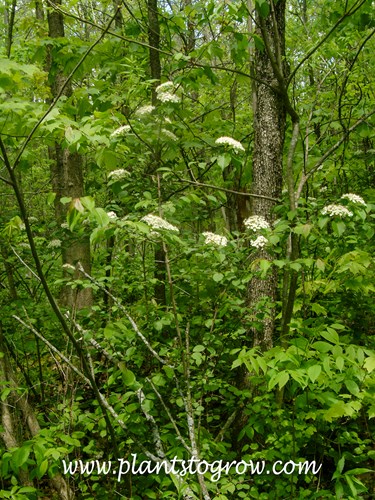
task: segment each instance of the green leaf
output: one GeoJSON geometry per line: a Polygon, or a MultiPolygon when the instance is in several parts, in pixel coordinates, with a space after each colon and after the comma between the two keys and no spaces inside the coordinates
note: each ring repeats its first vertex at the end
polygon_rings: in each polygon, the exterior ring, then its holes
{"type": "Polygon", "coordinates": [[[304,236],[306,238],[307,238],[311,231],[313,227],[313,225],[311,224],[299,224],[301,225],[297,225],[293,230],[294,233],[304,236]]]}
{"type": "Polygon", "coordinates": [[[313,383],[316,381],[319,376],[321,372],[321,366],[319,365],[313,365],[308,368],[308,375],[310,379],[313,383]]]}
{"type": "Polygon", "coordinates": [[[261,17],[265,18],[269,15],[270,11],[270,7],[267,1],[265,0],[256,0],[256,7],[261,17]]]}
{"type": "Polygon", "coordinates": [[[319,270],[323,272],[324,272],[325,268],[325,264],[324,261],[318,258],[316,261],[316,265],[319,270]]]}
{"type": "Polygon", "coordinates": [[[278,373],[270,379],[268,387],[269,390],[272,390],[278,383],[280,389],[285,386],[289,379],[289,374],[287,371],[283,371],[278,373]]]}
{"type": "Polygon", "coordinates": [[[197,345],[193,348],[193,352],[201,352],[205,350],[205,346],[201,345],[197,345]]]}
{"type": "Polygon", "coordinates": [[[28,459],[30,454],[31,448],[30,446],[23,446],[19,448],[13,453],[12,461],[16,464],[17,467],[22,467],[22,466],[28,459]]]}
{"type": "Polygon", "coordinates": [[[360,391],[360,390],[356,382],[350,379],[343,380],[346,387],[351,394],[357,397],[360,391]]]}
{"type": "Polygon", "coordinates": [[[344,359],[340,356],[338,356],[335,361],[336,363],[337,368],[341,371],[343,370],[344,366],[344,359]]]}
{"type": "Polygon", "coordinates": [[[328,352],[332,349],[332,345],[326,342],[320,341],[314,342],[312,346],[318,351],[322,353],[326,353],[328,352]]]}
{"type": "Polygon", "coordinates": [[[320,335],[327,340],[332,343],[337,344],[339,343],[339,337],[336,331],[331,328],[330,329],[328,326],[327,331],[321,332],[320,335]]]}
{"type": "Polygon", "coordinates": [[[122,373],[122,377],[125,385],[129,386],[133,386],[136,382],[136,378],[133,372],[130,370],[126,368],[125,363],[119,361],[118,365],[122,373]]]}
{"type": "Polygon", "coordinates": [[[215,282],[219,282],[223,280],[224,276],[222,273],[216,273],[213,275],[213,279],[215,282]]]}
{"type": "Polygon", "coordinates": [[[109,224],[110,219],[105,210],[99,207],[94,209],[93,209],[92,213],[95,219],[99,226],[105,226],[109,224]]]}
{"type": "Polygon", "coordinates": [[[366,358],[364,363],[364,367],[369,373],[375,370],[375,354],[366,358]]]}
{"type": "Polygon", "coordinates": [[[231,162],[231,155],[227,153],[217,157],[217,162],[218,164],[221,168],[223,171],[231,162]]]}
{"type": "Polygon", "coordinates": [[[43,460],[41,464],[39,465],[38,470],[38,475],[39,479],[45,474],[48,469],[49,464],[48,460],[43,460]]]}
{"type": "Polygon", "coordinates": [[[335,234],[340,238],[345,231],[346,229],[346,226],[344,222],[341,221],[335,222],[336,221],[332,222],[332,227],[335,234]]]}

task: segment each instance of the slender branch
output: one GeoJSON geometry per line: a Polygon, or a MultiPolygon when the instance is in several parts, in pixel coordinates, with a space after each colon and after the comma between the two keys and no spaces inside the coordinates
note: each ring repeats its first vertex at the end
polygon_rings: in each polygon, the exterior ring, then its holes
{"type": "Polygon", "coordinates": [[[375,114],[375,110],[373,110],[360,119],[353,125],[343,134],[339,141],[338,141],[322,156],[314,166],[308,173],[302,175],[296,194],[296,201],[297,205],[300,197],[305,184],[308,180],[317,170],[332,153],[337,150],[350,134],[353,131],[360,125],[366,121],[370,117],[375,114]]]}
{"type": "Polygon", "coordinates": [[[357,6],[358,2],[347,12],[340,18],[323,38],[304,56],[291,73],[288,79],[287,85],[288,87],[299,69],[325,42],[343,21],[348,17],[354,14],[367,0],[360,0],[357,6]]]}
{"type": "Polygon", "coordinates": [[[375,33],[375,28],[369,34],[363,41],[359,47],[356,53],[347,70],[342,86],[339,97],[338,105],[339,119],[341,125],[344,131],[347,129],[344,125],[342,115],[342,101],[347,82],[351,73],[352,69],[356,62],[361,52],[365,45],[372,37],[375,33]]]}
{"type": "Polygon", "coordinates": [[[290,210],[294,210],[296,207],[294,187],[294,180],[293,161],[296,148],[298,142],[299,134],[299,121],[295,121],[293,124],[293,129],[292,136],[288,153],[287,162],[287,179],[289,199],[290,206],[290,210]]]}
{"type": "Polygon", "coordinates": [[[114,302],[124,313],[127,318],[131,324],[133,329],[148,349],[152,354],[160,363],[169,367],[173,369],[174,367],[170,365],[163,359],[159,355],[152,347],[144,335],[140,331],[137,325],[133,319],[118,299],[109,292],[102,284],[97,281],[85,271],[82,265],[79,262],[77,265],[80,272],[93,283],[102,289],[114,302]]]}
{"type": "MultiPolygon", "coordinates": [[[[0,180],[9,185],[13,187],[13,183],[10,181],[1,176],[0,175],[0,180]]],[[[1,159],[4,163],[4,159],[2,158],[1,159]]],[[[3,194],[2,195],[3,197],[3,194]]]]}
{"type": "Polygon", "coordinates": [[[238,414],[239,408],[236,408],[233,412],[229,417],[219,432],[215,439],[215,442],[221,442],[224,436],[226,431],[230,428],[232,424],[235,420],[238,414]]]}
{"type": "Polygon", "coordinates": [[[241,195],[247,197],[249,197],[265,199],[275,202],[280,202],[280,199],[270,197],[263,195],[241,192],[225,188],[220,187],[210,184],[203,183],[196,181],[191,181],[187,179],[181,178],[178,177],[176,173],[174,173],[178,178],[180,182],[184,182],[189,184],[196,185],[200,187],[204,187],[211,188],[216,190],[234,194],[241,195]]]}
{"type": "Polygon", "coordinates": [[[11,248],[13,252],[20,261],[28,270],[38,281],[41,281],[39,276],[29,267],[16,251],[12,245],[11,244],[11,248]]]}
{"type": "Polygon", "coordinates": [[[11,315],[15,319],[26,328],[28,329],[38,338],[45,344],[47,345],[49,349],[59,356],[82,380],[89,385],[91,385],[90,380],[74,365],[71,362],[65,355],[52,344],[39,332],[30,324],[25,323],[22,319],[15,315],[11,315]]]}
{"type": "Polygon", "coordinates": [[[174,419],[169,410],[169,409],[165,403],[163,398],[156,388],[151,379],[147,378],[145,379],[149,382],[162,405],[169,419],[173,426],[178,437],[178,438],[188,452],[191,454],[192,451],[189,445],[188,445],[183,437],[180,432],[174,419]]]}

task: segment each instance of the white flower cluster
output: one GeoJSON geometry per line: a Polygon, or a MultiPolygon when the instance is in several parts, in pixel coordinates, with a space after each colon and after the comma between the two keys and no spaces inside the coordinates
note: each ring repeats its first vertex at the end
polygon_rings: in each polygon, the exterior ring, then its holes
{"type": "Polygon", "coordinates": [[[178,103],[180,99],[179,98],[177,95],[170,92],[162,92],[164,93],[157,94],[157,97],[160,101],[165,103],[166,102],[178,103]]]}
{"type": "Polygon", "coordinates": [[[347,199],[351,202],[357,204],[365,205],[366,207],[366,203],[363,198],[358,195],[350,193],[348,193],[341,196],[341,199],[347,199]]]}
{"type": "Polygon", "coordinates": [[[164,128],[161,130],[164,135],[170,139],[174,141],[178,141],[178,139],[176,135],[172,132],[164,128]]]}
{"type": "Polygon", "coordinates": [[[158,94],[174,90],[175,88],[175,86],[173,82],[172,81],[169,81],[165,82],[156,87],[155,91],[158,94]]]}
{"type": "Polygon", "coordinates": [[[118,135],[123,135],[131,130],[131,129],[130,125],[125,125],[120,127],[113,132],[112,131],[111,137],[120,136],[118,135]]]}
{"type": "Polygon", "coordinates": [[[234,149],[236,152],[241,151],[245,151],[245,150],[241,143],[238,141],[230,137],[224,136],[217,139],[216,138],[215,144],[220,145],[226,145],[234,149]]]}
{"type": "Polygon", "coordinates": [[[255,232],[261,229],[267,229],[271,226],[269,224],[264,217],[257,215],[253,215],[255,216],[251,216],[244,220],[244,224],[246,228],[254,231],[255,232]]]}
{"type": "Polygon", "coordinates": [[[202,233],[205,238],[205,244],[213,244],[219,246],[226,246],[228,242],[227,238],[225,236],[221,236],[211,232],[204,232],[202,233]]]}
{"type": "Polygon", "coordinates": [[[152,214],[147,214],[149,215],[144,216],[141,220],[151,227],[151,228],[156,230],[159,229],[167,230],[172,231],[179,232],[179,229],[175,226],[166,221],[162,218],[158,216],[156,216],[152,214]]]}
{"type": "Polygon", "coordinates": [[[268,242],[267,238],[266,238],[263,236],[258,236],[256,239],[250,242],[250,245],[256,248],[263,248],[268,242]]]}
{"type": "Polygon", "coordinates": [[[353,216],[353,212],[352,212],[345,207],[341,205],[335,204],[330,204],[332,205],[328,205],[322,209],[322,214],[325,215],[329,215],[330,217],[337,216],[342,217],[349,216],[349,217],[353,216]]]}
{"type": "Polygon", "coordinates": [[[169,102],[178,103],[180,99],[179,98],[174,92],[175,90],[175,86],[173,82],[169,81],[160,85],[155,89],[157,96],[158,100],[162,102],[169,102]]]}
{"type": "Polygon", "coordinates": [[[62,242],[60,242],[62,241],[58,239],[54,239],[50,241],[47,247],[50,248],[57,248],[61,247],[62,242]]]}
{"type": "Polygon", "coordinates": [[[107,214],[109,218],[114,220],[118,218],[116,213],[114,211],[111,211],[107,212],[107,214]]]}
{"type": "Polygon", "coordinates": [[[155,108],[155,106],[151,105],[147,105],[140,108],[136,111],[136,115],[141,116],[146,115],[152,113],[152,112],[155,108]]]}
{"type": "Polygon", "coordinates": [[[108,176],[109,179],[118,180],[122,179],[130,175],[128,171],[124,169],[116,169],[118,170],[114,170],[109,173],[108,176]]]}

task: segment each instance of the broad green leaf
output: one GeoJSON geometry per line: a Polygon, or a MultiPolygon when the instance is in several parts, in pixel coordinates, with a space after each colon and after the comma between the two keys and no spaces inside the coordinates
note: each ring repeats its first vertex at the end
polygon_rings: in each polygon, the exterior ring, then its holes
{"type": "Polygon", "coordinates": [[[314,342],[312,346],[313,347],[318,351],[322,353],[326,353],[330,351],[332,349],[332,345],[326,342],[320,341],[316,341],[318,342],[314,342]]]}
{"type": "Polygon", "coordinates": [[[356,382],[350,379],[346,379],[345,378],[344,383],[349,392],[355,396],[358,396],[360,390],[356,382]]]}
{"type": "Polygon", "coordinates": [[[227,153],[217,157],[217,162],[221,169],[224,170],[231,162],[231,155],[227,153]]]}
{"type": "Polygon", "coordinates": [[[193,348],[193,352],[201,352],[205,350],[205,346],[201,345],[197,345],[193,348]]]}
{"type": "Polygon", "coordinates": [[[335,361],[336,363],[337,368],[341,371],[343,370],[344,366],[344,359],[340,356],[338,356],[335,361]]]}
{"type": "Polygon", "coordinates": [[[375,370],[375,354],[373,354],[365,359],[364,366],[364,368],[369,372],[373,372],[371,371],[375,370]]]}
{"type": "Polygon", "coordinates": [[[105,210],[99,207],[94,209],[93,209],[92,213],[99,226],[105,226],[109,224],[110,219],[105,210]]]}
{"type": "Polygon", "coordinates": [[[332,329],[327,328],[327,331],[324,331],[319,334],[328,341],[334,343],[334,344],[338,344],[339,342],[339,337],[336,331],[332,329]]]}
{"type": "Polygon", "coordinates": [[[46,472],[48,468],[49,464],[48,460],[43,460],[41,464],[39,465],[38,470],[38,476],[39,478],[43,477],[46,472]]]}
{"type": "Polygon", "coordinates": [[[223,280],[224,276],[222,273],[216,273],[213,275],[213,279],[215,282],[219,282],[223,280]]]}
{"type": "Polygon", "coordinates": [[[319,365],[313,365],[308,368],[308,375],[310,379],[313,383],[316,381],[319,376],[321,372],[321,366],[319,365]]]}

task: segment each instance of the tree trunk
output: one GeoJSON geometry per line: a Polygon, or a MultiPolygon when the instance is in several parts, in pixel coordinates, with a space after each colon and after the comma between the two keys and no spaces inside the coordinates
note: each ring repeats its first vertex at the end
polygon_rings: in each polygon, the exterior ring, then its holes
{"type": "Polygon", "coordinates": [[[16,0],[12,0],[11,6],[6,5],[5,9],[5,13],[4,15],[6,28],[7,32],[6,39],[6,56],[9,58],[11,54],[11,49],[13,41],[13,32],[15,20],[16,5],[16,0]]]}
{"type": "MultiPolygon", "coordinates": [[[[159,49],[160,43],[160,30],[158,14],[158,5],[157,0],[147,0],[148,16],[148,39],[150,47],[149,52],[149,60],[151,77],[154,81],[152,88],[152,103],[155,107],[158,103],[155,88],[160,84],[161,74],[161,66],[159,49]]],[[[155,262],[155,277],[157,280],[155,287],[155,298],[158,303],[164,305],[166,304],[166,294],[165,283],[166,279],[165,254],[161,244],[157,244],[155,248],[154,258],[155,262]]],[[[153,155],[153,167],[156,171],[160,165],[160,150],[156,148],[153,155]]],[[[159,198],[161,203],[161,197],[160,186],[158,186],[159,198]]]]}
{"type": "MultiPolygon", "coordinates": [[[[64,197],[79,198],[84,195],[83,164],[81,155],[63,148],[56,142],[54,146],[49,148],[49,156],[53,161],[51,169],[51,180],[53,190],[56,194],[55,208],[56,218],[61,225],[66,219],[66,206],[61,204],[60,199],[64,197]]],[[[75,267],[79,261],[89,275],[90,273],[90,243],[88,237],[82,237],[68,236],[62,243],[62,256],[63,264],[68,264],[75,267]]],[[[90,288],[72,290],[71,288],[65,287],[62,293],[61,300],[64,306],[80,309],[92,305],[92,292],[90,288]]],[[[48,15],[49,38],[61,38],[65,36],[63,18],[60,12],[49,10],[48,15]]],[[[62,67],[57,67],[51,87],[52,95],[56,96],[65,82],[65,78],[62,67]]],[[[50,72],[58,63],[53,60],[52,51],[50,51],[48,64],[50,72]]],[[[69,83],[63,93],[69,97],[73,91],[69,83]]],[[[77,279],[82,277],[77,269],[73,278],[77,279]]],[[[61,5],[61,0],[57,0],[56,4],[61,5]]]]}
{"type": "MultiPolygon", "coordinates": [[[[276,3],[272,3],[271,10],[266,18],[257,13],[257,34],[263,38],[265,47],[263,50],[255,49],[254,73],[256,77],[254,103],[254,145],[253,162],[252,193],[276,199],[281,198],[283,170],[283,154],[286,118],[286,112],[284,100],[280,92],[280,83],[275,71],[281,72],[285,55],[285,0],[280,0],[276,3]]],[[[254,346],[259,346],[264,350],[270,349],[273,344],[274,320],[274,306],[277,284],[276,274],[272,271],[265,280],[255,277],[250,282],[248,295],[250,308],[255,309],[260,303],[264,313],[260,328],[252,328],[254,346]]],[[[263,198],[252,198],[251,203],[252,214],[262,216],[271,224],[273,218],[273,209],[276,202],[263,198]]],[[[259,250],[255,258],[271,260],[269,254],[264,250],[259,250]]]]}

